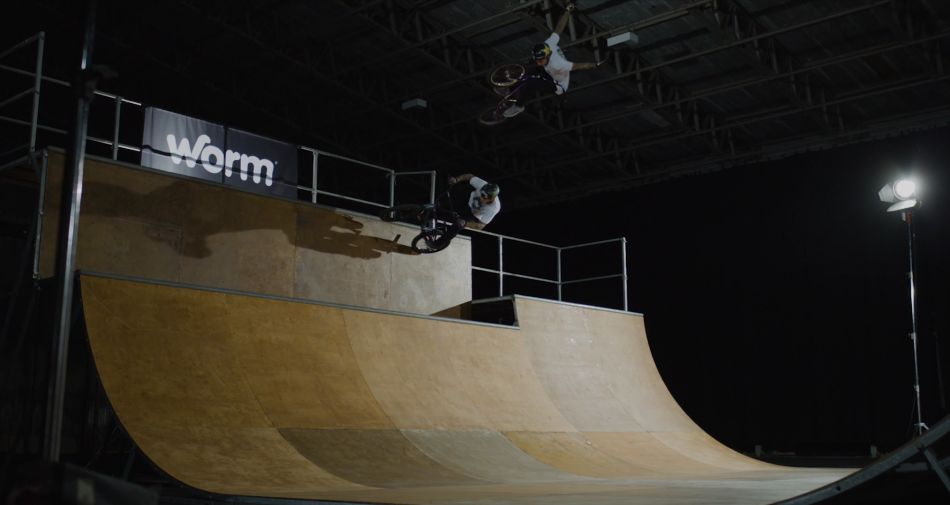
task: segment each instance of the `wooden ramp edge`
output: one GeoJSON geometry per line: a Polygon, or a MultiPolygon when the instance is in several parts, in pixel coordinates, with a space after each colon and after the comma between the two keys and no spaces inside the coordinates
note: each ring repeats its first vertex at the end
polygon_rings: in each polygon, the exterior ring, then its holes
{"type": "Polygon", "coordinates": [[[731,503],[769,503],[806,492],[844,476],[847,471],[789,469],[747,458],[716,442],[691,421],[669,394],[652,361],[641,315],[521,297],[514,299],[520,327],[507,327],[296,300],[259,296],[84,273],[80,279],[84,314],[91,350],[105,390],[122,424],[146,456],[173,477],[190,486],[215,493],[258,496],[397,503],[530,503],[571,498],[588,503],[669,502],[698,503],[720,495],[731,503]]]}

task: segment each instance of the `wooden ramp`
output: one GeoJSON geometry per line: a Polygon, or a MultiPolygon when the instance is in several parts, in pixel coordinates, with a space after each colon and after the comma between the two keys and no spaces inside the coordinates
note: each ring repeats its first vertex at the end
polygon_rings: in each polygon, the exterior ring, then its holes
{"type": "Polygon", "coordinates": [[[144,453],[168,474],[197,489],[228,494],[368,502],[461,504],[516,503],[708,503],[763,504],[794,496],[841,478],[848,471],[783,468],[752,460],[719,444],[693,423],[675,403],[654,366],[640,315],[521,297],[514,299],[519,327],[507,327],[188,287],[83,274],[81,286],[88,335],[101,380],[119,418],[144,453]]]}
{"type": "MultiPolygon", "coordinates": [[[[78,269],[281,296],[326,301],[429,315],[471,300],[471,276],[443,274],[449,272],[468,272],[472,263],[470,239],[460,236],[441,254],[417,255],[408,247],[419,227],[383,222],[376,218],[311,204],[240,191],[228,187],[90,156],[85,161],[76,261],[78,269]]],[[[45,277],[54,273],[64,155],[52,151],[49,158],[40,248],[40,276],[45,277]]]]}

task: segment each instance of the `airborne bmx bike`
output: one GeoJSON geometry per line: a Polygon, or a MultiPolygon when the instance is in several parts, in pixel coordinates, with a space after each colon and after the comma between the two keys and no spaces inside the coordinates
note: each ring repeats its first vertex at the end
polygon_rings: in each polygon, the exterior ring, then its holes
{"type": "Polygon", "coordinates": [[[519,96],[533,79],[547,80],[542,72],[527,72],[525,66],[517,63],[511,63],[498,66],[489,73],[488,80],[496,94],[502,97],[494,107],[483,112],[478,119],[481,124],[488,126],[493,126],[501,123],[510,118],[504,116],[504,111],[517,102],[519,96]]]}
{"type": "Polygon", "coordinates": [[[411,247],[415,252],[425,254],[438,252],[448,247],[461,228],[461,216],[453,209],[448,189],[436,199],[435,203],[421,204],[404,204],[391,207],[382,210],[379,215],[382,220],[387,221],[406,220],[420,223],[420,232],[411,240],[411,247]]]}

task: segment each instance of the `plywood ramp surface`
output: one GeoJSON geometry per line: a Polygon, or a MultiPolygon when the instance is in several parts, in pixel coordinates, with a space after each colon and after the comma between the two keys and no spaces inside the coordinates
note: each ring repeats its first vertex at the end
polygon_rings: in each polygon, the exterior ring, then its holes
{"type": "Polygon", "coordinates": [[[504,327],[402,314],[92,275],[81,276],[82,297],[91,347],[103,385],[123,425],[146,455],[170,475],[191,486],[218,493],[279,497],[400,503],[767,503],[808,491],[845,475],[843,471],[790,469],[757,462],[720,445],[691,421],[669,395],[651,359],[641,315],[518,297],[515,301],[520,327],[504,327]]]}

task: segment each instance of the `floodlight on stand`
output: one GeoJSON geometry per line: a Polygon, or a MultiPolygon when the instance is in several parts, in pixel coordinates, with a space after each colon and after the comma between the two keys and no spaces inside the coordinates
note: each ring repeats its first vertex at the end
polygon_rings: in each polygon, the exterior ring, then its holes
{"type": "Polygon", "coordinates": [[[420,98],[415,98],[405,101],[401,105],[401,109],[404,110],[415,108],[423,109],[427,107],[427,100],[420,98]]]}
{"type": "Polygon", "coordinates": [[[924,430],[929,429],[922,419],[922,413],[918,364],[918,355],[917,338],[918,330],[917,317],[915,256],[914,252],[915,240],[915,233],[913,223],[913,209],[919,205],[919,186],[913,179],[905,178],[887,184],[880,189],[878,194],[880,201],[892,204],[887,208],[887,212],[902,211],[902,220],[907,224],[907,230],[909,269],[908,273],[911,315],[911,331],[909,335],[912,342],[914,378],[913,388],[915,396],[916,416],[915,431],[918,436],[922,435],[924,430]]]}
{"type": "Polygon", "coordinates": [[[918,193],[918,184],[912,179],[904,178],[885,185],[880,189],[878,194],[880,201],[893,204],[887,208],[887,212],[892,212],[909,209],[917,206],[919,202],[918,193]]]}

